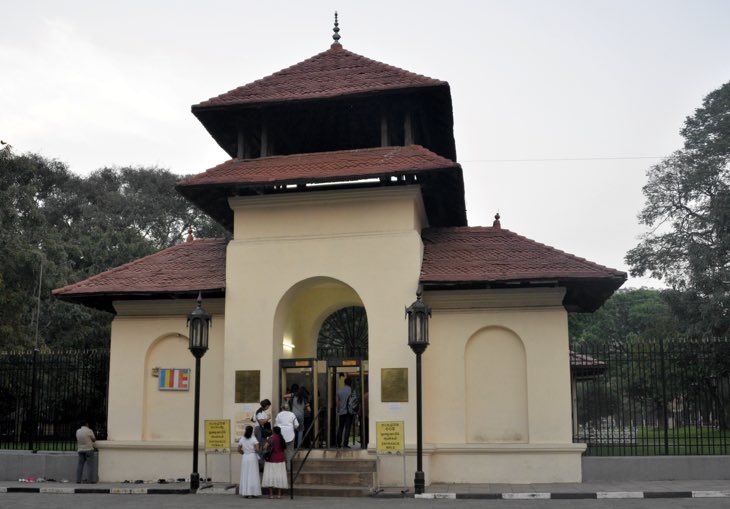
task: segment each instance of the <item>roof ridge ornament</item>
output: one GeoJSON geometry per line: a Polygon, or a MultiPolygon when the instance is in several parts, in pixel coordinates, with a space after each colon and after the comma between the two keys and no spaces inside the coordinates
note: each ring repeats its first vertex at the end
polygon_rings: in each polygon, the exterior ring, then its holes
{"type": "Polygon", "coordinates": [[[494,217],[495,219],[493,223],[493,227],[497,229],[501,229],[500,215],[499,212],[497,212],[494,217]]]}
{"type": "Polygon", "coordinates": [[[334,41],[334,43],[332,43],[331,48],[340,48],[341,46],[342,45],[338,42],[341,37],[339,34],[340,28],[339,30],[338,18],[338,14],[336,10],[334,14],[335,18],[333,31],[334,33],[332,37],[334,41]]]}

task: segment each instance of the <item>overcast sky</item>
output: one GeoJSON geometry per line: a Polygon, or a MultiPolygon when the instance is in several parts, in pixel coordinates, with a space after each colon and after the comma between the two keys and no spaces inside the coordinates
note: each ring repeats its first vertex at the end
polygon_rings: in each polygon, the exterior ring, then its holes
{"type": "MultiPolygon", "coordinates": [[[[623,258],[644,230],[635,219],[642,206],[646,169],[683,145],[678,131],[706,95],[730,79],[730,0],[656,1],[396,1],[177,1],[127,0],[123,2],[0,0],[0,138],[12,144],[17,153],[32,151],[66,162],[75,173],[86,174],[103,166],[156,165],[180,174],[197,174],[228,158],[189,111],[191,105],[282,69],[329,48],[334,9],[340,11],[341,44],[350,51],[421,74],[448,81],[451,85],[458,159],[464,169],[469,225],[491,225],[495,211],[501,213],[504,228],[610,267],[627,270],[623,258]]],[[[630,278],[627,287],[662,286],[657,280],[630,278]]]]}

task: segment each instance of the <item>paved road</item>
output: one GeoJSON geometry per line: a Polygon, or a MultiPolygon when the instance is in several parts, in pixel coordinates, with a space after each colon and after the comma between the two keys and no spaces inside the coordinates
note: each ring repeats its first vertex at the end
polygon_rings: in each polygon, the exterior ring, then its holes
{"type": "Polygon", "coordinates": [[[263,499],[247,500],[228,495],[148,495],[32,494],[10,493],[0,495],[0,509],[25,509],[32,508],[55,509],[144,509],[229,508],[242,509],[255,508],[276,509],[280,508],[299,509],[320,509],[324,506],[336,506],[340,509],[408,509],[412,508],[429,509],[575,509],[681,509],[685,508],[714,509],[730,507],[730,498],[702,499],[652,499],[630,500],[446,500],[385,499],[369,498],[332,498],[302,497],[292,501],[288,499],[276,500],[263,499]]]}

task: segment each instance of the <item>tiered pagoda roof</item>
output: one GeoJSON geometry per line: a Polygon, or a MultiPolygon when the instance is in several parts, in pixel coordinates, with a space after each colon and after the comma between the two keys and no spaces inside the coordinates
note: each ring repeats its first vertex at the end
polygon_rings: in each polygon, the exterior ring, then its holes
{"type": "Polygon", "coordinates": [[[303,192],[308,184],[340,184],[348,186],[364,185],[371,186],[417,184],[421,185],[425,204],[430,223],[436,225],[466,225],[462,171],[460,165],[417,145],[402,147],[384,147],[353,150],[266,157],[254,159],[232,159],[177,184],[178,191],[226,227],[232,229],[232,212],[227,201],[229,196],[262,194],[269,192],[303,192]]]}
{"type": "MultiPolygon", "coordinates": [[[[555,286],[567,288],[564,304],[568,310],[595,311],[626,279],[626,274],[541,244],[501,228],[497,220],[492,228],[467,226],[462,169],[456,161],[449,83],[400,69],[347,51],[339,43],[338,28],[335,24],[335,43],[326,51],[266,77],[194,105],[192,111],[219,144],[233,159],[178,183],[178,191],[230,230],[234,227],[228,197],[284,193],[315,192],[322,189],[408,185],[420,185],[430,227],[422,232],[424,251],[420,283],[432,290],[555,286]]],[[[200,289],[206,297],[225,296],[226,239],[203,239],[175,246],[52,292],[56,297],[112,312],[114,300],[181,298],[194,297],[200,289]]]]}
{"type": "Polygon", "coordinates": [[[302,101],[367,94],[378,92],[434,87],[449,87],[447,82],[418,74],[365,57],[344,49],[340,43],[333,43],[329,49],[301,62],[193,106],[192,111],[197,115],[206,110],[224,107],[247,105],[257,105],[297,101],[302,101]]]}

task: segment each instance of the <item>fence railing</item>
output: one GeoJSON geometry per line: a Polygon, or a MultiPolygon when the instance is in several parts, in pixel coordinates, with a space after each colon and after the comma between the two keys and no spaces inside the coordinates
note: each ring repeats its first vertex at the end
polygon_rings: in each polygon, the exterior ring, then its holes
{"type": "Polygon", "coordinates": [[[611,456],[624,455],[715,455],[730,454],[730,343],[726,340],[657,342],[594,348],[571,347],[571,369],[573,376],[573,405],[574,441],[588,444],[587,455],[611,456]]]}
{"type": "MultiPolygon", "coordinates": [[[[588,444],[587,455],[675,455],[730,454],[730,343],[726,340],[646,343],[592,347],[572,346],[571,369],[573,376],[573,407],[574,441],[588,444]]],[[[75,431],[80,420],[89,419],[100,440],[106,438],[109,351],[42,352],[0,352],[0,449],[71,450],[75,449],[75,431]]]]}
{"type": "Polygon", "coordinates": [[[94,351],[42,352],[0,352],[0,449],[55,450],[72,450],[76,447],[75,432],[81,420],[88,420],[100,440],[106,438],[109,351],[94,351]]]}

